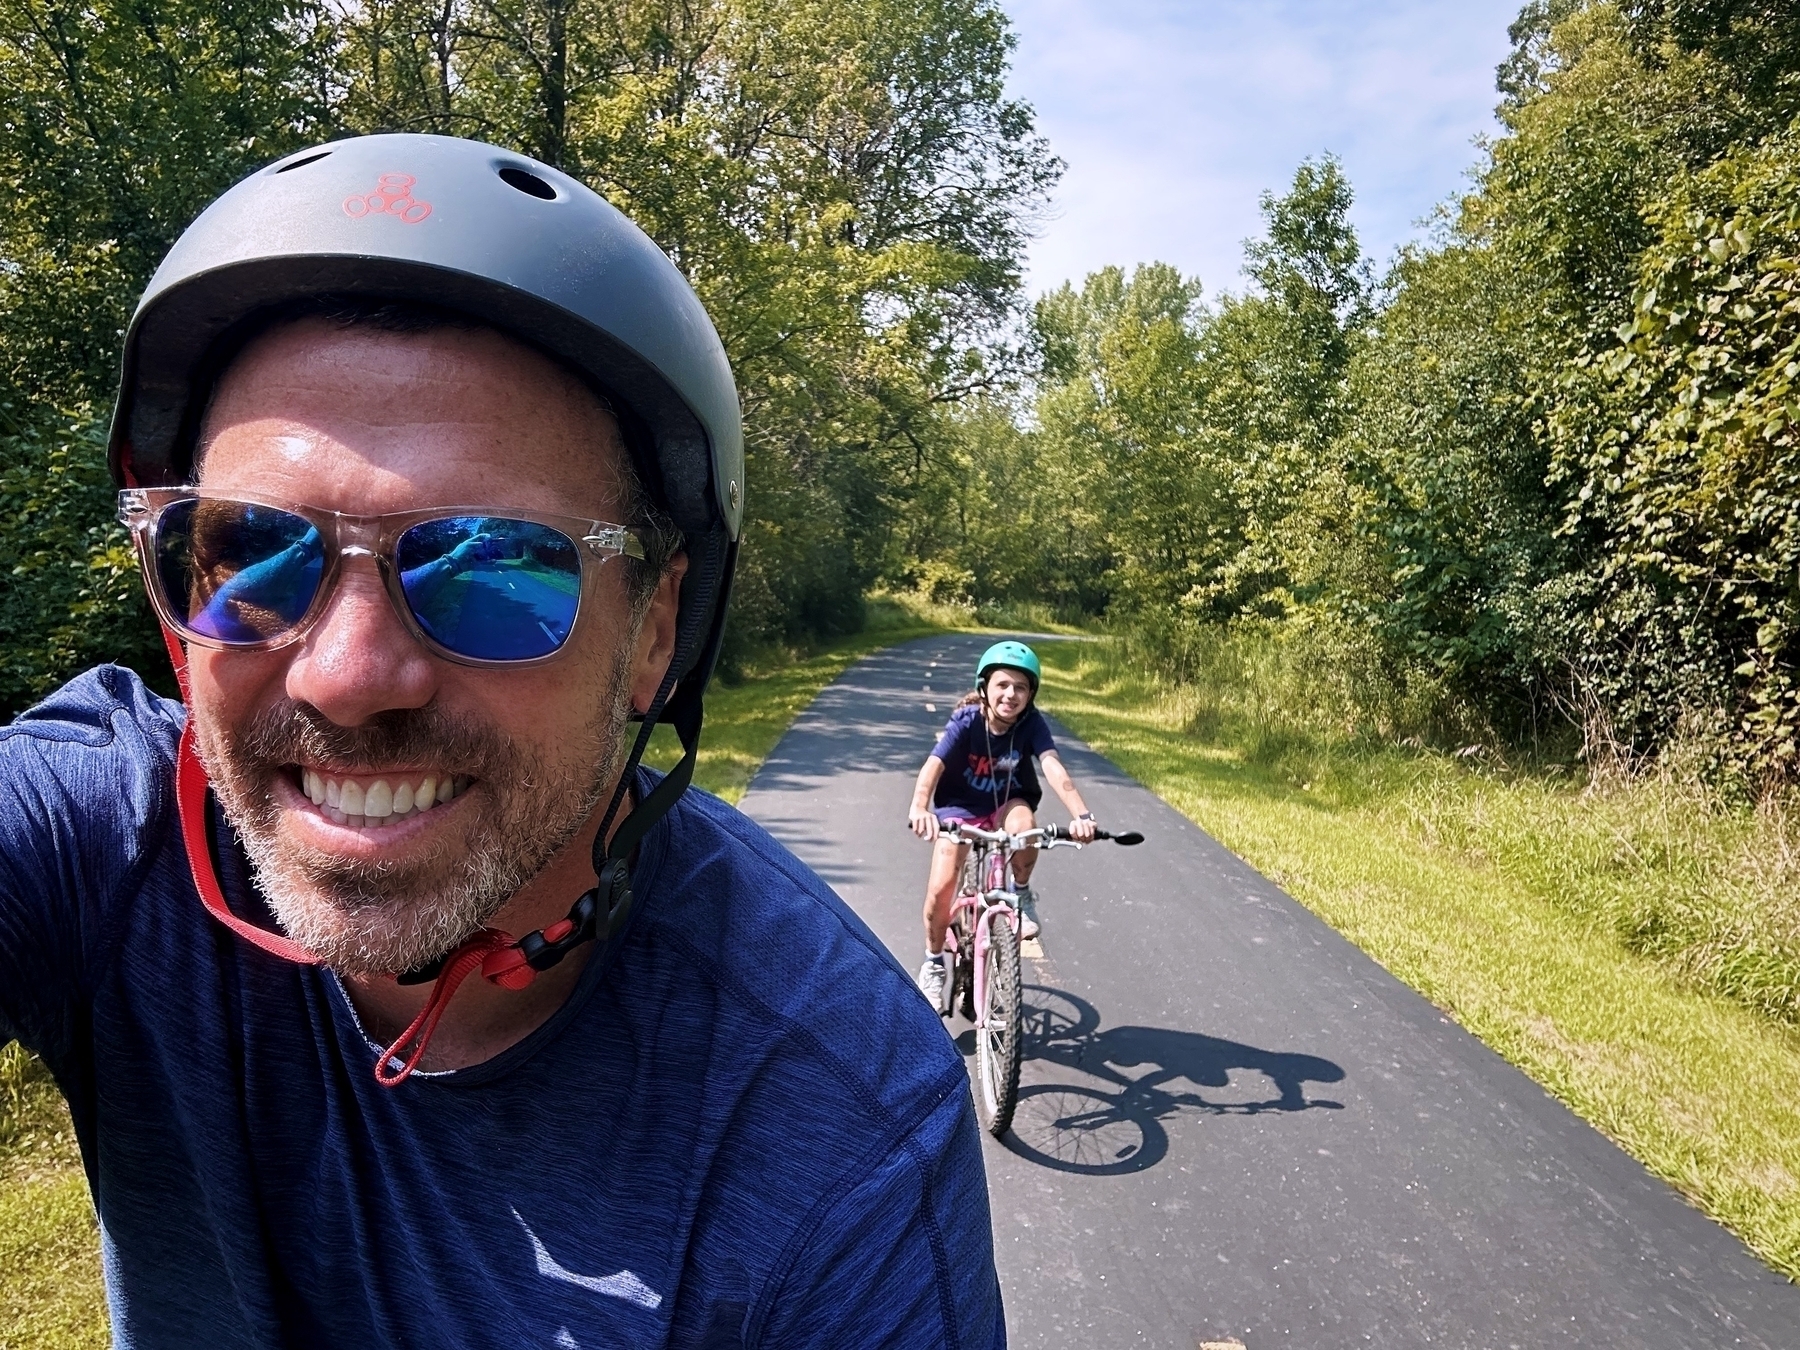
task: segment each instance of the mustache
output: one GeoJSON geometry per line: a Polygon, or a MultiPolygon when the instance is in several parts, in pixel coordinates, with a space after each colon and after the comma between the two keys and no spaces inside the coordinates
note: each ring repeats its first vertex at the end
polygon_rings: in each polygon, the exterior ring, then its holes
{"type": "Polygon", "coordinates": [[[299,764],[342,773],[367,772],[395,766],[445,769],[479,778],[495,777],[517,759],[517,751],[510,739],[473,720],[453,715],[432,703],[418,709],[389,709],[376,713],[359,726],[348,727],[335,723],[310,704],[292,700],[263,709],[230,737],[234,757],[272,764],[299,764]]]}

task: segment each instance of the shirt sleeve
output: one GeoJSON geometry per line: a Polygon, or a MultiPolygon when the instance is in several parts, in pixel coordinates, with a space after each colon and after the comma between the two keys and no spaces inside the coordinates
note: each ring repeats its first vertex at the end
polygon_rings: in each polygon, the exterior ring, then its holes
{"type": "Polygon", "coordinates": [[[966,730],[966,724],[957,713],[952,714],[931,753],[947,765],[951,763],[966,730]]]}
{"type": "Polygon", "coordinates": [[[954,1091],[884,1159],[832,1204],[786,1276],[754,1343],[768,1350],[928,1350],[1004,1350],[1005,1332],[980,1142],[969,1092],[964,1088],[954,1091]]]}
{"type": "Polygon", "coordinates": [[[1034,758],[1057,749],[1047,718],[1034,705],[1029,726],[1027,730],[1027,753],[1034,758]]]}
{"type": "Polygon", "coordinates": [[[91,995],[97,966],[107,950],[111,919],[140,867],[146,832],[159,827],[168,776],[169,753],[178,730],[160,701],[123,669],[104,667],[79,678],[0,731],[0,1044],[15,1039],[56,1064],[82,1004],[91,995]]]}

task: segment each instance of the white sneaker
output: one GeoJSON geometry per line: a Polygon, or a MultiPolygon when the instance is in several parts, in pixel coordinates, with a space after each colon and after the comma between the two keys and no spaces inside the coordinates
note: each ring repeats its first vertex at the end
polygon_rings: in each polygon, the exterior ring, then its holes
{"type": "Polygon", "coordinates": [[[943,1009],[946,980],[946,962],[927,958],[920,967],[917,978],[918,986],[933,1008],[941,1013],[943,1009]]]}
{"type": "Polygon", "coordinates": [[[1036,911],[1036,894],[1028,884],[1015,887],[1020,918],[1020,935],[1022,940],[1036,939],[1041,930],[1036,911]]]}

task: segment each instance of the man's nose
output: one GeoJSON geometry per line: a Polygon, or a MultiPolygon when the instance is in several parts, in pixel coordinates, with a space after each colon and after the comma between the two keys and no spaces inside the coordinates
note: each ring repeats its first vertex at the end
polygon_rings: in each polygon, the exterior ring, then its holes
{"type": "Polygon", "coordinates": [[[359,726],[376,714],[390,709],[423,707],[437,693],[438,663],[402,622],[372,560],[351,559],[347,561],[325,612],[306,635],[287,671],[286,690],[290,698],[308,703],[341,726],[359,726]]]}

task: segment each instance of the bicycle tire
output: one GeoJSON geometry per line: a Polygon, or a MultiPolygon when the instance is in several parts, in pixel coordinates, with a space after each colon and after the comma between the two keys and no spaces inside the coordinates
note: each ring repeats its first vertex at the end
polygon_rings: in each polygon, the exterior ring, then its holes
{"type": "Polygon", "coordinates": [[[980,863],[972,846],[963,859],[955,892],[958,897],[975,893],[981,889],[980,863]]]}
{"type": "Polygon", "coordinates": [[[995,1137],[1003,1136],[1010,1126],[1017,1103],[1022,1055],[1022,986],[1019,943],[1011,925],[1003,921],[993,923],[987,957],[984,1020],[988,1026],[977,1029],[977,1101],[984,1127],[995,1137]]]}

